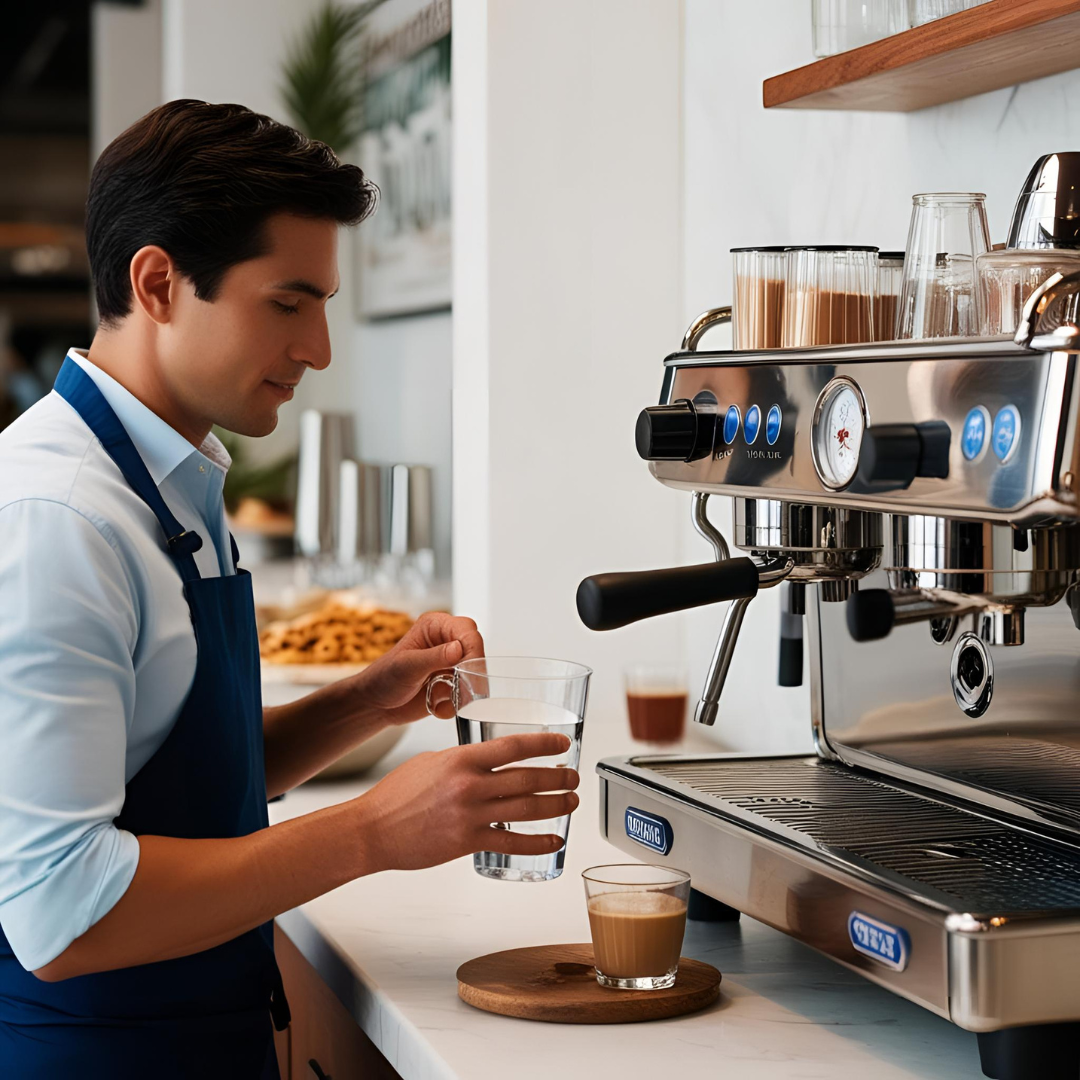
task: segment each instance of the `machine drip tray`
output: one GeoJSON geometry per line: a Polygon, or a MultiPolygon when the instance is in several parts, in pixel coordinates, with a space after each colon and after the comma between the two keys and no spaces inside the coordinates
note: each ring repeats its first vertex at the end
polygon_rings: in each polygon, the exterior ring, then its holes
{"type": "Polygon", "coordinates": [[[690,871],[696,889],[813,947],[884,986],[975,1032],[991,1032],[1015,1026],[1080,1022],[1080,846],[941,796],[841,764],[811,757],[729,755],[692,758],[658,757],[601,761],[602,829],[610,843],[639,859],[663,861],[690,871]],[[879,943],[892,941],[883,954],[866,945],[870,925],[879,943]]]}
{"type": "Polygon", "coordinates": [[[845,765],[811,758],[635,762],[640,769],[723,814],[747,822],[803,847],[813,849],[894,888],[949,911],[992,916],[1080,912],[1080,849],[1038,836],[857,771],[845,765]]]}

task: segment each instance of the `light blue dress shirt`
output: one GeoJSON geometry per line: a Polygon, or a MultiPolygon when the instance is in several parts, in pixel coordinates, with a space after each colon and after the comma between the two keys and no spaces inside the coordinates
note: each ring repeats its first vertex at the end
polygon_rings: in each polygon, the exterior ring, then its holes
{"type": "MultiPolygon", "coordinates": [[[[30,971],[48,963],[113,907],[132,881],[139,859],[138,839],[113,824],[123,804],[125,784],[164,742],[190,690],[196,663],[196,643],[178,572],[166,552],[161,527],[72,407],[53,391],[0,433],[0,922],[18,960],[30,971]]],[[[181,524],[200,533],[205,543],[194,557],[203,577],[234,573],[221,493],[230,458],[213,434],[198,449],[78,351],[68,353],[89,374],[126,429],[165,500],[181,524]]]]}

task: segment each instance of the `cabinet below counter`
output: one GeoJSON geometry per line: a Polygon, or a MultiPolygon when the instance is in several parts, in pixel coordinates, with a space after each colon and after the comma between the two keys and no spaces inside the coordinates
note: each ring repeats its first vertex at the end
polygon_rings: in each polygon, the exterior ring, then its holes
{"type": "Polygon", "coordinates": [[[348,1080],[355,1077],[365,1080],[401,1080],[399,1075],[375,1046],[321,976],[280,928],[275,926],[275,949],[292,1014],[291,1023],[285,1031],[275,1033],[281,1080],[348,1080]]]}

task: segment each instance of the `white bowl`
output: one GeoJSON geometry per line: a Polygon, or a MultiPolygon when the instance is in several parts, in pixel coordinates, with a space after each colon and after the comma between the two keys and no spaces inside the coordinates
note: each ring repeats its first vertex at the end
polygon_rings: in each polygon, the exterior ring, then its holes
{"type": "MultiPolygon", "coordinates": [[[[262,667],[262,687],[263,703],[269,707],[288,704],[307,695],[319,686],[329,684],[363,669],[364,665],[287,665],[264,663],[262,667]]],[[[338,779],[359,775],[369,770],[395,746],[405,733],[405,726],[394,726],[381,731],[350,751],[316,775],[318,779],[338,779]]]]}

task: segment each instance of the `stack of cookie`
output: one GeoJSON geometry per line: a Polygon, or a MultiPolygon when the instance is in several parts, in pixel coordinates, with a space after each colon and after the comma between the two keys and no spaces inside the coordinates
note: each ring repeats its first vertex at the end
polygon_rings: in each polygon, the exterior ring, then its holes
{"type": "Polygon", "coordinates": [[[291,620],[271,623],[260,635],[260,652],[265,661],[281,664],[354,664],[374,661],[390,650],[411,628],[413,621],[407,614],[375,608],[360,608],[332,602],[317,610],[291,620]]]}

